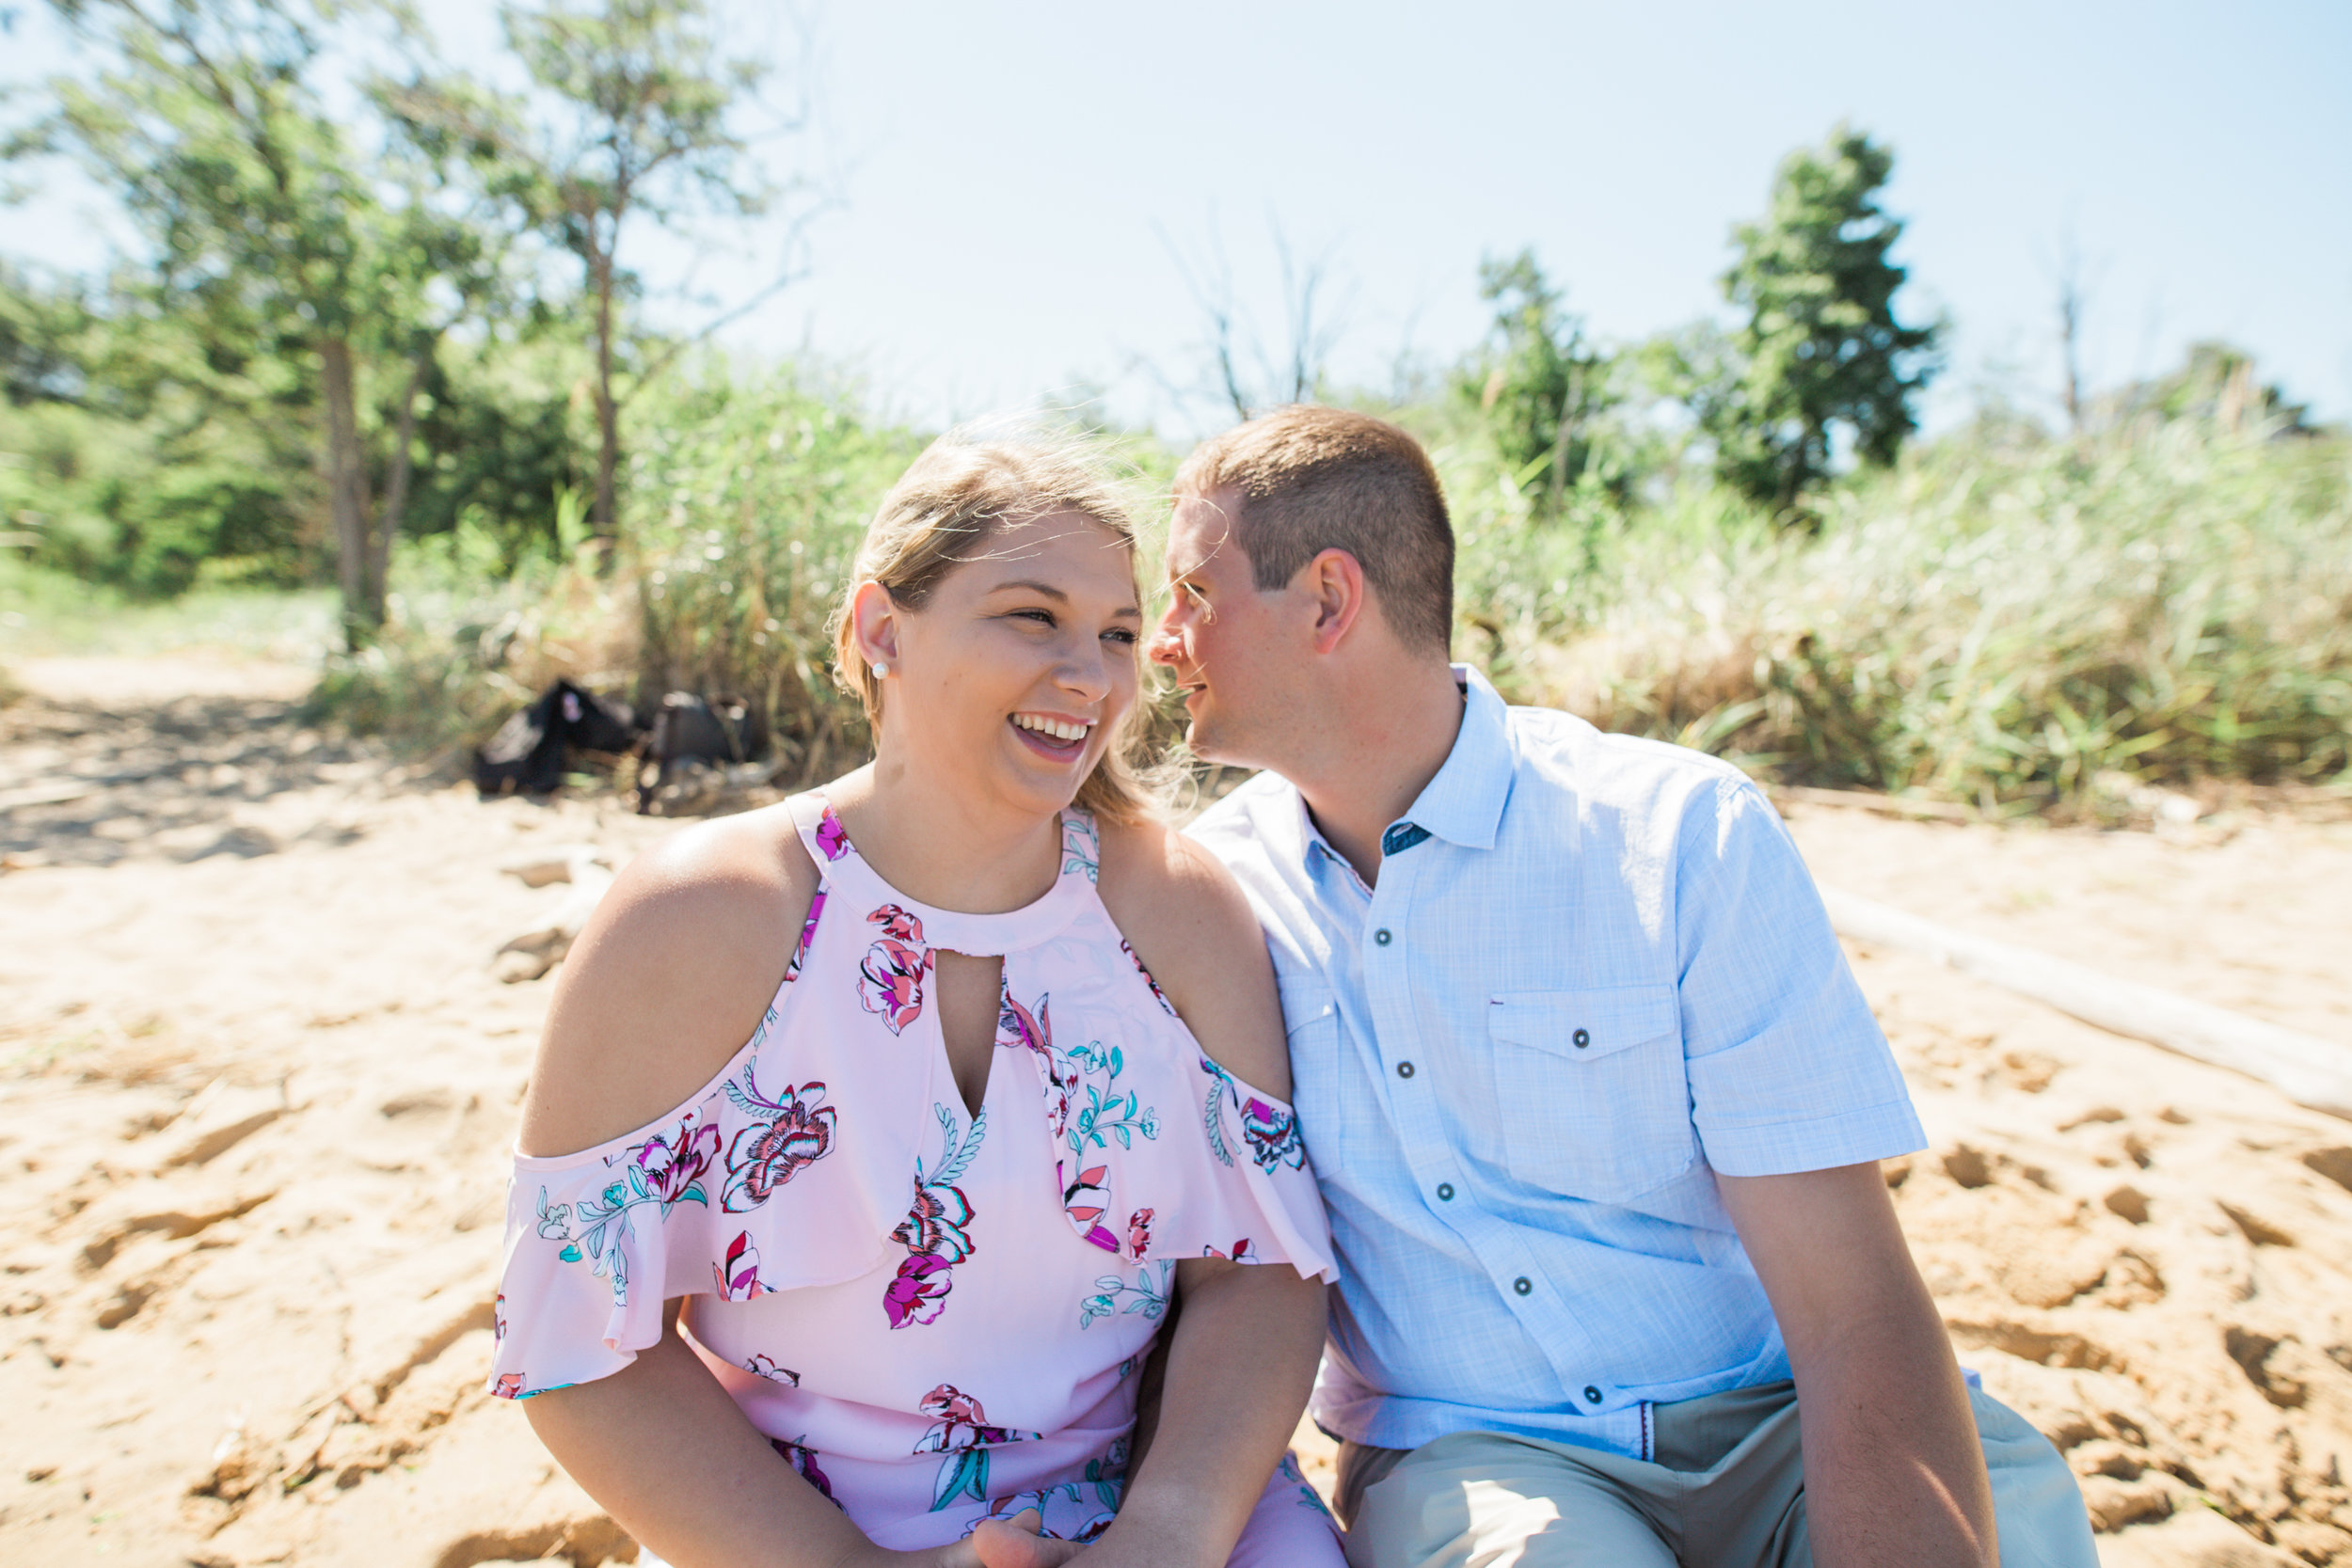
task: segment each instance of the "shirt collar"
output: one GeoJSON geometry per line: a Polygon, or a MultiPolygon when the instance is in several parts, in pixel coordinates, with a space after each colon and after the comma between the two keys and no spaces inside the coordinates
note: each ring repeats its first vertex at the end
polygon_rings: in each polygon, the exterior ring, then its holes
{"type": "Polygon", "coordinates": [[[1506,705],[1485,676],[1470,665],[1452,666],[1465,699],[1461,726],[1446,761],[1403,818],[1460,847],[1493,848],[1516,768],[1506,705]]]}
{"type": "MultiPolygon", "coordinates": [[[[1447,759],[1401,820],[1463,847],[1491,849],[1496,843],[1516,765],[1509,728],[1508,708],[1486,678],[1471,666],[1456,664],[1452,667],[1465,701],[1461,725],[1447,759]]],[[[1302,860],[1320,850],[1338,864],[1346,865],[1345,859],[1330,848],[1311,818],[1302,794],[1293,785],[1289,791],[1294,812],[1284,814],[1286,824],[1296,835],[1295,853],[1302,860]]]]}

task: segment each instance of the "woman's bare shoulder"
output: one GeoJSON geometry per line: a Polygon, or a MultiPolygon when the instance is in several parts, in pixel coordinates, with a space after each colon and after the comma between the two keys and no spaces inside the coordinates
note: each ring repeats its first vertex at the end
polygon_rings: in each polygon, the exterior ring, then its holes
{"type": "Polygon", "coordinates": [[[1282,1023],[1272,968],[1255,914],[1235,879],[1204,847],[1163,823],[1103,826],[1100,894],[1115,923],[1207,1053],[1228,1070],[1269,1093],[1288,1096],[1289,1075],[1282,1023]]]}
{"type": "Polygon", "coordinates": [[[699,824],[663,840],[627,866],[602,899],[564,962],[523,1107],[520,1147],[528,1154],[548,1157],[585,1149],[660,1118],[710,1081],[754,1034],[780,985],[819,880],[784,806],[699,824]]]}

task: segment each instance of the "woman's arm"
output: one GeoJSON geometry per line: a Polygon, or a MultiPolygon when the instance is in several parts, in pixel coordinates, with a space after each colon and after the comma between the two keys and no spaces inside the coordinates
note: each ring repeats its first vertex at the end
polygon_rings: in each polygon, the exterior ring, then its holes
{"type": "MultiPolygon", "coordinates": [[[[1280,1263],[1250,1264],[1201,1258],[1178,1263],[1178,1310],[1168,1346],[1154,1427],[1140,1433],[1129,1485],[1115,1523],[1083,1557],[1089,1568],[1125,1561],[1221,1568],[1283,1450],[1307,1402],[1325,1333],[1324,1286],[1280,1263]]],[[[1187,839],[1149,826],[1105,833],[1102,889],[1106,907],[1204,1051],[1220,1065],[1258,1088],[1286,1098],[1290,1082],[1282,1022],[1271,966],[1256,919],[1228,873],[1187,839]]]]}
{"type": "Polygon", "coordinates": [[[930,1562],[977,1568],[977,1555],[892,1554],[875,1546],[771,1449],[675,1328],[678,1304],[672,1303],[661,1340],[612,1376],[536,1395],[522,1404],[533,1430],[554,1458],[634,1539],[677,1568],[747,1568],[757,1563],[813,1568],[865,1568],[868,1564],[930,1562]]]}
{"type": "MultiPolygon", "coordinates": [[[[660,1118],[710,1081],[758,1026],[791,954],[777,934],[799,932],[817,886],[816,870],[778,815],[759,812],[687,831],[638,859],[616,879],[566,961],[525,1101],[519,1144],[527,1154],[556,1156],[592,1148],[660,1118]]],[[[664,1311],[662,1338],[612,1375],[533,1395],[522,1406],[549,1454],[638,1541],[680,1568],[980,1568],[972,1544],[908,1555],[879,1549],[770,1446],[676,1329],[679,1302],[664,1311]]]]}
{"type": "Polygon", "coordinates": [[[1221,1568],[1287,1445],[1307,1402],[1325,1333],[1324,1285],[1279,1264],[1244,1265],[1206,1259],[1178,1264],[1179,1291],[1184,1304],[1169,1350],[1155,1430],[1134,1472],[1115,1523],[1086,1558],[1088,1568],[1126,1561],[1221,1568]]]}

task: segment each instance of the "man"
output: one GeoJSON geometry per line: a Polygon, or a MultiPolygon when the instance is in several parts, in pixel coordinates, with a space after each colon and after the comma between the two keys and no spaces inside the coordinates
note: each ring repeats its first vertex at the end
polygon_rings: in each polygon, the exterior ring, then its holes
{"type": "Polygon", "coordinates": [[[1356,1568],[1436,1565],[2030,1564],[2094,1568],[2090,1532],[2065,1462],[2020,1417],[1966,1386],[1899,1231],[1877,1161],[1924,1147],[1918,1120],[1795,850],[1765,798],[1732,768],[1693,752],[1600,732],[1563,712],[1507,708],[1476,672],[1448,664],[1453,535],[1434,469],[1410,436],[1379,420],[1324,407],[1287,407],[1203,445],[1179,473],[1168,563],[1174,598],[1151,650],[1183,686],[1197,754],[1262,770],[1191,830],[1238,874],[1264,925],[1281,985],[1300,1118],[1330,1212],[1342,1270],[1315,1418],[1343,1441],[1338,1498],[1356,1568]]]}

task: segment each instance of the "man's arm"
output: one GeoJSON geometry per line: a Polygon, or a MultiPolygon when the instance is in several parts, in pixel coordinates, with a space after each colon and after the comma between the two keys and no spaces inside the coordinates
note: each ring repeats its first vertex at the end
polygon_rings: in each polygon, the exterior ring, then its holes
{"type": "Polygon", "coordinates": [[[1994,1568],[1997,1553],[1990,1485],[1965,1388],[1938,1314],[1911,1258],[1878,1165],[1874,1163],[1788,1175],[1718,1179],[1719,1189],[1778,1319],[1794,1372],[1801,1422],[1807,1519],[1815,1560],[1824,1568],[1994,1568]]]}

